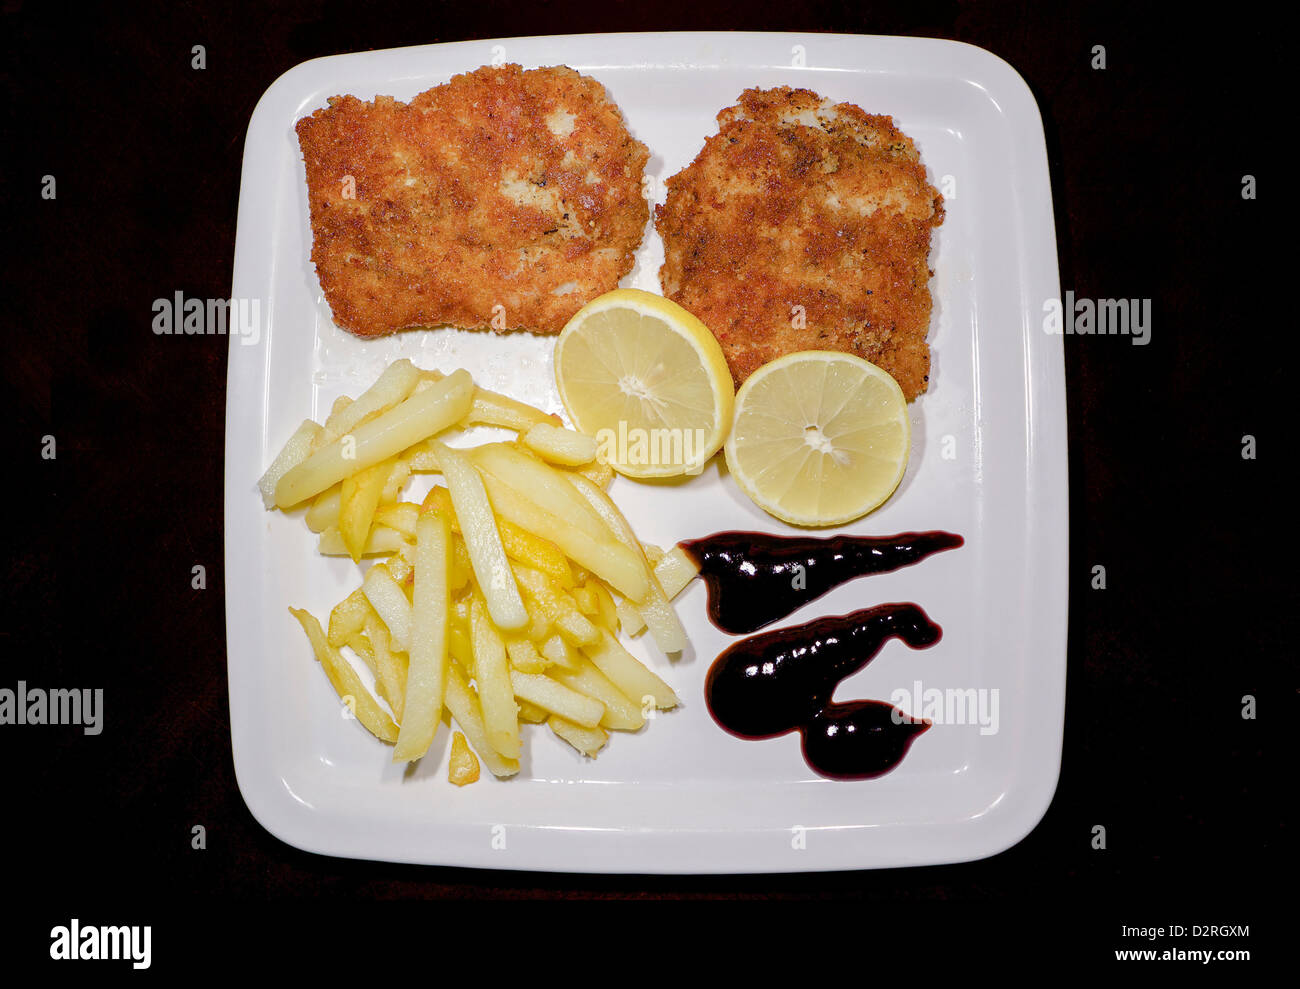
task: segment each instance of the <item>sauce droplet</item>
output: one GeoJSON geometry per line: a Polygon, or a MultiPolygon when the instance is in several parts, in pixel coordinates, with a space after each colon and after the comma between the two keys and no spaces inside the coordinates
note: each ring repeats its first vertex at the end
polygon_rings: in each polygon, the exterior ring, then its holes
{"type": "Polygon", "coordinates": [[[744,634],[758,630],[788,615],[842,583],[869,574],[889,572],[917,562],[934,553],[963,546],[963,536],[942,531],[912,532],[880,537],[839,535],[828,537],[780,536],[757,532],[731,531],[679,543],[697,565],[708,590],[708,612],[715,626],[731,634],[744,634]]]}
{"type": "Polygon", "coordinates": [[[890,638],[898,638],[913,648],[927,648],[941,639],[942,631],[916,604],[896,602],[749,637],[732,645],[715,659],[706,677],[705,694],[710,714],[724,730],[747,739],[769,738],[797,730],[802,733],[804,756],[813,770],[837,779],[866,779],[888,772],[903,758],[915,737],[931,726],[924,720],[914,720],[892,705],[879,701],[831,702],[838,682],[866,666],[890,638]]]}

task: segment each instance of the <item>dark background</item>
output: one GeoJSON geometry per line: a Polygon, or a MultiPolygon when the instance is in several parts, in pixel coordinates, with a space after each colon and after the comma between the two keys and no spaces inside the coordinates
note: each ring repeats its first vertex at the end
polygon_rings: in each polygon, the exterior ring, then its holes
{"type": "Polygon", "coordinates": [[[153,923],[157,959],[210,942],[177,917],[215,908],[227,930],[253,943],[331,903],[356,922],[373,900],[679,899],[859,901],[838,915],[900,925],[920,913],[946,935],[1035,936],[1086,960],[1121,946],[1120,923],[1254,923],[1255,938],[1269,925],[1263,897],[1293,864],[1288,831],[1296,775],[1277,758],[1295,749],[1274,727],[1295,716],[1296,584],[1289,461],[1295,444],[1291,287],[1277,235],[1290,177],[1281,167],[1283,32],[1260,10],[1241,4],[1209,17],[1179,5],[1165,14],[1132,4],[681,2],[384,4],[288,3],[238,10],[181,3],[67,7],[4,0],[0,26],[4,94],[0,170],[6,229],[0,323],[4,349],[5,578],[0,685],[104,686],[106,731],[90,739],[74,728],[0,727],[6,887],[23,908],[0,939],[5,958],[45,957],[50,926],[77,915],[89,923],[153,923]],[[154,337],[150,303],[159,296],[229,296],[243,138],[256,99],[282,72],[310,57],[366,49],[511,36],[615,31],[731,29],[917,35],[964,40],[1000,55],[1023,75],[1040,103],[1049,151],[1062,288],[1087,297],[1152,298],[1153,340],[1141,348],[1120,337],[1066,337],[1071,515],[1069,670],[1064,758],[1057,795],[1042,824],[1014,849],[980,863],[920,869],[756,877],[565,876],[399,866],[316,857],[276,841],[251,818],[235,785],[230,748],[224,633],[222,506],[226,338],[154,337]],[[1258,720],[1239,717],[1244,693],[1258,697],[1258,720]],[[57,200],[40,200],[42,175],[57,176],[57,200]],[[190,850],[192,825],[207,827],[207,850],[190,850]],[[1089,588],[1092,565],[1107,567],[1107,590],[1089,588]],[[193,44],[207,46],[207,70],[190,69],[193,44]],[[193,565],[207,567],[208,589],[190,589],[193,565]],[[57,437],[57,460],[40,459],[43,435],[57,437]],[[1241,199],[1245,173],[1257,176],[1258,200],[1241,199]],[[1242,459],[1243,434],[1257,437],[1257,460],[1242,459]],[[1089,67],[1095,44],[1106,45],[1107,69],[1089,67]],[[1108,829],[1104,852],[1089,845],[1096,824],[1108,829]]]}

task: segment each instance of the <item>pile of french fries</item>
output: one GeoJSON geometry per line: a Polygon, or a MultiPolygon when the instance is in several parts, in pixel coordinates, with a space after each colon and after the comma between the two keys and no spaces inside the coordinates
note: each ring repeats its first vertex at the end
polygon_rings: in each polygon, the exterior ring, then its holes
{"type": "Polygon", "coordinates": [[[663,654],[683,650],[687,638],[670,602],[695,574],[695,567],[679,549],[665,553],[641,542],[606,491],[613,471],[598,460],[596,440],[563,427],[556,416],[475,385],[468,372],[423,371],[405,359],[394,362],[358,399],[339,398],[325,424],[303,421],[258,484],[268,508],[301,508],[322,555],[373,559],[359,587],[332,610],[326,629],[307,611],[291,608],[340,699],[371,733],[394,746],[394,761],[413,761],[426,755],[445,712],[456,725],[450,760],[450,781],[461,785],[479,778],[479,757],[498,778],[518,773],[522,723],[542,724],[582,754],[593,757],[607,744],[610,730],[637,731],[655,709],[670,709],[679,702],[671,687],[619,643],[619,632],[633,637],[646,630],[663,654]],[[518,439],[462,448],[446,445],[447,434],[479,425],[513,429],[518,439]],[[415,472],[441,475],[422,503],[401,500],[403,488],[415,472]],[[374,695],[341,651],[347,647],[374,673],[374,695]]]}

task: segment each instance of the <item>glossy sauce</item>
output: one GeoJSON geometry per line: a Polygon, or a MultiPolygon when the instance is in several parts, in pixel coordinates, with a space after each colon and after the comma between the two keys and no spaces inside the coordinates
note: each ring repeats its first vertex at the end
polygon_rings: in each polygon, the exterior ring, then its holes
{"type": "Polygon", "coordinates": [[[697,565],[708,590],[708,610],[714,625],[731,634],[746,634],[760,629],[788,615],[842,583],[861,576],[892,571],[917,562],[934,553],[964,545],[963,536],[941,531],[913,532],[881,537],[839,535],[828,537],[778,536],[758,532],[730,531],[679,543],[697,565]]]}
{"type": "Polygon", "coordinates": [[[889,772],[903,758],[915,737],[931,726],[926,720],[914,720],[894,706],[880,701],[831,702],[838,682],[863,668],[891,638],[898,638],[913,648],[929,647],[941,639],[942,632],[916,604],[900,603],[883,605],[754,636],[729,646],[713,663],[706,678],[705,695],[711,715],[724,730],[747,739],[769,738],[796,730],[802,734],[804,755],[810,766],[822,775],[839,779],[867,779],[889,772]]]}

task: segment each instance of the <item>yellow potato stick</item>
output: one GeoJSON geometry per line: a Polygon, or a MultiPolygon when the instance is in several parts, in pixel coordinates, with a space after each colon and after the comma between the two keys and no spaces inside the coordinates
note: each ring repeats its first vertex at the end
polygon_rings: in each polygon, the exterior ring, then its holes
{"type": "Polygon", "coordinates": [[[542,673],[550,664],[539,652],[534,644],[524,636],[505,636],[505,645],[511,668],[528,673],[542,673]]]}
{"type": "Polygon", "coordinates": [[[379,739],[390,743],[397,741],[398,729],[392,720],[368,691],[356,673],[339,652],[329,644],[318,621],[305,610],[290,608],[290,612],[300,623],[310,642],[315,655],[340,699],[363,726],[379,739]]]}
{"type": "Polygon", "coordinates": [[[323,446],[354,430],[365,422],[394,407],[411,393],[419,379],[420,371],[407,359],[399,359],[388,366],[371,387],[354,401],[335,411],[328,419],[317,446],[323,446]]]}
{"type": "Polygon", "coordinates": [[[416,533],[416,526],[420,513],[420,506],[412,502],[400,502],[402,503],[380,505],[374,515],[374,524],[378,526],[383,525],[401,532],[407,539],[414,540],[416,533]]]}
{"type": "Polygon", "coordinates": [[[459,370],[426,390],[412,396],[375,418],[317,450],[282,476],[275,487],[276,505],[287,508],[315,495],[347,477],[381,462],[452,425],[465,414],[471,401],[473,384],[468,372],[459,370]]]}
{"type": "Polygon", "coordinates": [[[546,638],[539,650],[549,664],[556,665],[571,670],[578,670],[581,656],[576,647],[569,643],[558,632],[546,638]]]}
{"type": "MultiPolygon", "coordinates": [[[[378,525],[371,530],[362,549],[360,556],[384,555],[393,554],[407,545],[407,537],[396,530],[378,525]]],[[[331,528],[323,531],[318,538],[318,552],[324,556],[353,556],[338,529],[331,528]]]]}
{"type": "Polygon", "coordinates": [[[292,435],[258,483],[266,509],[276,507],[275,493],[279,482],[283,476],[307,459],[311,453],[313,440],[321,434],[322,427],[312,420],[304,420],[292,435]]]}
{"type": "Polygon", "coordinates": [[[589,584],[571,589],[569,593],[578,609],[582,614],[590,618],[599,615],[599,604],[593,588],[589,584]]]}
{"type": "Polygon", "coordinates": [[[530,405],[489,390],[476,387],[470,409],[464,420],[464,425],[486,425],[507,428],[523,434],[539,423],[560,425],[558,416],[550,415],[530,405]]]}
{"type": "Polygon", "coordinates": [[[433,514],[424,514],[418,519],[408,671],[405,684],[401,728],[394,752],[394,761],[411,761],[423,757],[434,738],[444,705],[447,658],[447,633],[449,609],[448,573],[451,535],[445,520],[433,514]]]}
{"type": "Polygon", "coordinates": [[[402,489],[410,478],[412,472],[409,464],[401,458],[393,461],[381,495],[381,504],[391,504],[397,502],[402,489]]]}
{"type": "Polygon", "coordinates": [[[318,534],[328,528],[337,528],[338,524],[341,496],[341,484],[332,487],[317,495],[305,514],[305,521],[310,531],[318,534]]]}
{"type": "Polygon", "coordinates": [[[529,595],[540,610],[558,631],[576,645],[592,644],[599,641],[599,630],[578,608],[574,600],[544,574],[521,565],[515,564],[513,570],[518,583],[529,595]]]}
{"type": "Polygon", "coordinates": [[[446,683],[446,705],[456,723],[464,733],[471,746],[494,776],[506,778],[519,772],[519,761],[501,756],[489,743],[480,708],[479,700],[468,685],[465,675],[454,661],[448,664],[446,683]]]}
{"type": "Polygon", "coordinates": [[[583,651],[596,667],[624,694],[633,700],[643,701],[652,697],[656,708],[669,709],[678,705],[678,699],[673,691],[663,680],[620,645],[618,641],[607,632],[603,632],[599,645],[585,647],[583,651]]]}
{"type": "Polygon", "coordinates": [[[442,485],[435,485],[427,494],[421,506],[421,510],[427,512],[434,512],[444,517],[450,526],[453,534],[459,534],[461,530],[456,516],[449,489],[442,485]]]}
{"type": "Polygon", "coordinates": [[[417,473],[437,473],[441,471],[441,467],[434,452],[430,449],[427,440],[410,448],[403,455],[403,460],[411,471],[417,473]]]}
{"type": "Polygon", "coordinates": [[[458,786],[464,786],[477,781],[480,776],[480,767],[478,759],[467,743],[464,735],[460,732],[454,732],[449,759],[448,778],[451,783],[458,786]]]}
{"type": "Polygon", "coordinates": [[[329,622],[328,643],[336,649],[346,644],[351,637],[359,633],[365,628],[367,620],[375,614],[362,589],[358,588],[331,611],[329,622]]]}
{"type": "Polygon", "coordinates": [[[571,526],[579,529],[595,539],[607,538],[612,535],[586,501],[572,486],[570,476],[540,461],[510,444],[502,443],[490,443],[474,448],[471,454],[475,465],[521,493],[526,493],[529,500],[548,513],[563,519],[571,526]]]}
{"type": "Polygon", "coordinates": [[[572,560],[595,573],[634,602],[640,602],[650,590],[642,561],[630,549],[612,538],[596,539],[558,519],[503,482],[485,472],[483,478],[493,507],[499,514],[518,526],[554,543],[572,560]]]}
{"type": "Polygon", "coordinates": [[[543,709],[526,701],[517,700],[519,711],[519,720],[524,723],[539,724],[546,722],[549,718],[553,716],[543,709]]]}
{"type": "Polygon", "coordinates": [[[635,606],[619,593],[613,591],[613,600],[623,633],[631,637],[635,637],[645,630],[646,626],[644,620],[635,606]]]}
{"type": "Polygon", "coordinates": [[[412,606],[401,587],[393,579],[385,564],[377,563],[369,569],[362,584],[366,598],[389,630],[392,647],[402,652],[409,652],[412,615],[412,606]]]}
{"type": "Polygon", "coordinates": [[[600,701],[584,695],[545,675],[526,674],[515,671],[509,674],[515,695],[554,714],[558,714],[584,727],[594,727],[598,724],[606,709],[600,701]]]}
{"type": "Polygon", "coordinates": [[[564,740],[583,755],[594,758],[608,741],[608,733],[599,727],[590,728],[579,725],[557,715],[552,715],[546,722],[556,736],[564,740]]]}
{"type": "Polygon", "coordinates": [[[476,580],[482,591],[493,622],[502,630],[523,628],[529,620],[503,546],[489,499],[480,475],[463,453],[438,445],[436,451],[441,463],[454,510],[468,550],[476,580]]]}
{"type": "Polygon", "coordinates": [[[517,712],[505,645],[500,633],[489,618],[487,607],[481,597],[476,594],[471,603],[471,632],[474,660],[474,674],[489,742],[496,751],[507,758],[518,758],[520,746],[517,712]]]}
{"type": "Polygon", "coordinates": [[[339,520],[339,532],[346,547],[354,562],[358,562],[364,553],[374,514],[378,506],[391,465],[386,462],[374,466],[344,479],[341,483],[341,498],[339,520]]]}
{"type": "Polygon", "coordinates": [[[449,653],[454,658],[468,671],[473,671],[474,663],[472,639],[469,633],[458,624],[452,624],[449,629],[449,653]]]}
{"type": "Polygon", "coordinates": [[[551,576],[565,589],[576,586],[573,570],[564,554],[554,543],[535,535],[504,519],[498,519],[498,526],[506,554],[511,558],[551,576]]]}
{"type": "Polygon", "coordinates": [[[698,566],[679,545],[666,552],[655,565],[655,575],[666,597],[670,600],[676,597],[698,573],[698,566]]]}
{"type": "Polygon", "coordinates": [[[645,722],[642,705],[619,690],[590,660],[583,656],[578,663],[578,668],[572,671],[554,667],[548,670],[548,676],[576,691],[599,701],[606,707],[600,722],[604,727],[614,730],[639,730],[645,722]]]}
{"type": "Polygon", "coordinates": [[[578,466],[594,461],[597,455],[598,445],[595,438],[572,430],[546,423],[538,423],[521,436],[525,446],[548,462],[565,466],[578,466]]]}
{"type": "Polygon", "coordinates": [[[642,547],[626,518],[606,493],[585,478],[575,477],[572,483],[574,490],[584,499],[627,549],[635,554],[642,566],[648,583],[648,592],[644,599],[638,602],[638,611],[648,627],[659,649],[665,653],[678,653],[686,647],[687,641],[685,630],[653,573],[642,547]]]}
{"type": "Polygon", "coordinates": [[[599,579],[589,582],[596,597],[599,618],[597,622],[617,636],[621,624],[619,615],[611,592],[599,579]]]}
{"type": "Polygon", "coordinates": [[[409,660],[405,653],[392,653],[388,629],[372,611],[372,616],[367,620],[366,629],[367,637],[372,647],[374,657],[372,667],[376,677],[376,690],[388,704],[398,721],[402,719],[405,687],[409,660]]]}
{"type": "Polygon", "coordinates": [[[573,469],[571,472],[585,477],[603,490],[609,486],[614,472],[612,467],[607,463],[597,460],[573,469]]]}
{"type": "Polygon", "coordinates": [[[663,549],[654,544],[648,543],[640,543],[641,548],[651,566],[655,566],[664,554],[663,549]]]}

